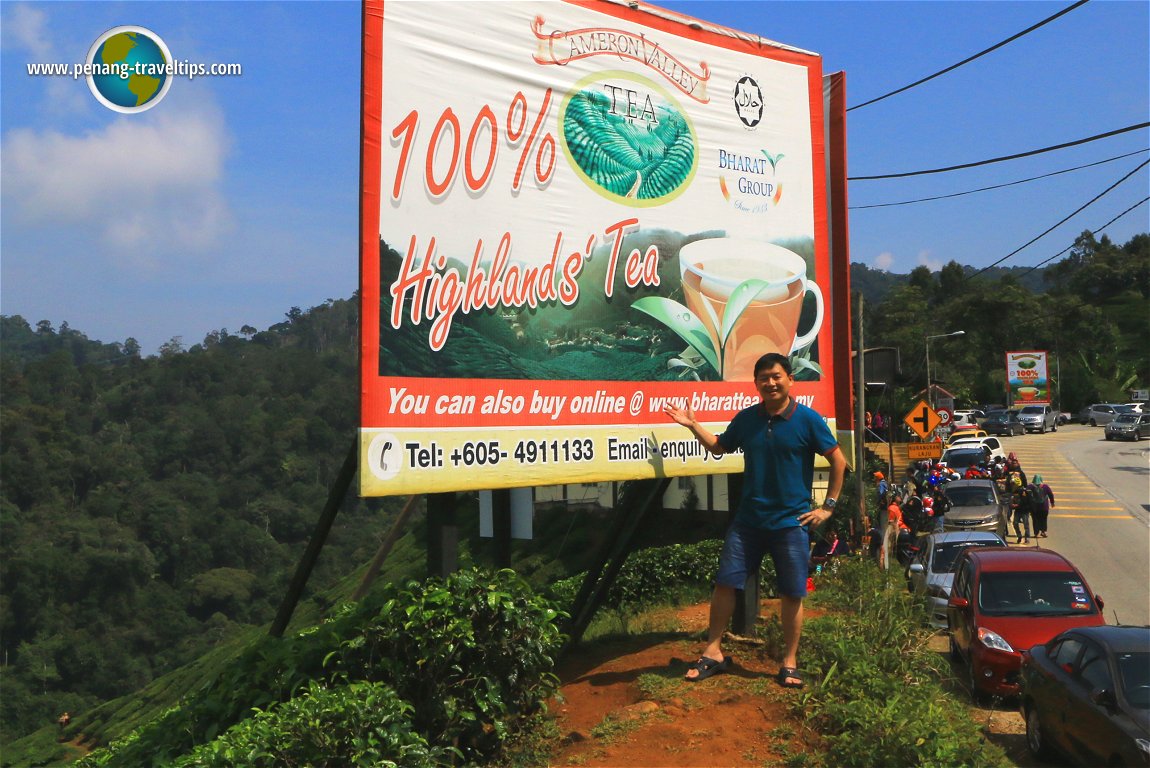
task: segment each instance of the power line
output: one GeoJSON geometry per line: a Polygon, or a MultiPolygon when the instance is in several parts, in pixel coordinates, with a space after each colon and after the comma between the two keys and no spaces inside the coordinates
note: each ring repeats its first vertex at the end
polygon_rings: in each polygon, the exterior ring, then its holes
{"type": "Polygon", "coordinates": [[[1015,250],[984,268],[963,278],[969,279],[977,276],[1015,255],[1071,218],[1104,196],[1140,170],[1150,164],[1150,160],[1146,160],[1101,193],[1046,230],[1015,250]]]}
{"type": "MultiPolygon", "coordinates": [[[[1113,218],[1105,224],[1091,232],[1092,237],[1106,229],[1109,225],[1114,223],[1144,203],[1150,201],[1150,196],[1144,198],[1113,218]]],[[[1032,267],[1028,270],[1019,275],[1020,278],[1039,268],[1070,250],[1074,247],[1073,244],[1059,252],[1032,267]]]]}
{"type": "Polygon", "coordinates": [[[975,60],[1045,25],[1085,4],[1089,0],[1079,0],[1079,1],[1042,21],[1006,39],[983,51],[935,73],[889,93],[854,106],[847,108],[847,112],[872,104],[917,86],[975,60]]]}
{"type": "Polygon", "coordinates": [[[1145,152],[1150,151],[1150,148],[1123,154],[1095,162],[1011,182],[984,187],[966,191],[949,194],[902,201],[867,205],[849,206],[848,210],[857,210],[905,205],[951,198],[1017,185],[1103,164],[1145,152]]]}
{"type": "Polygon", "coordinates": [[[900,178],[944,172],[980,166],[1039,154],[1082,144],[1124,133],[1145,128],[1150,126],[1150,122],[1144,122],[1096,135],[1044,148],[975,162],[933,169],[892,174],[848,177],[848,181],[875,180],[881,179],[900,178]]]}

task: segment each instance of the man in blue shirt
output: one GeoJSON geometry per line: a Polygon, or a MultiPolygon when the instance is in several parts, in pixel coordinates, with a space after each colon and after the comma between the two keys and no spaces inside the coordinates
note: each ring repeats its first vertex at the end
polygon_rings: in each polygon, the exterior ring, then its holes
{"type": "Polygon", "coordinates": [[[711,599],[707,647],[685,676],[695,682],[729,669],[730,659],[721,652],[721,641],[736,605],[736,591],[745,585],[748,574],[757,570],[765,553],[770,552],[775,565],[781,599],[780,611],[784,637],[784,658],[776,680],[785,687],[800,687],[804,684],[796,663],[803,619],[802,604],[806,592],[809,558],[809,525],[820,525],[831,517],[846,469],[846,459],[822,416],[791,398],[789,392],[794,381],[787,356],[773,353],[762,356],[755,364],[754,383],[763,401],[737,413],[724,432],[717,437],[696,421],[693,410],[669,406],[664,410],[671,419],[688,428],[708,451],[717,456],[741,449],[744,455],[743,487],[735,518],[727,532],[711,599]],[[821,507],[811,510],[814,455],[823,455],[831,465],[826,499],[821,507]]]}

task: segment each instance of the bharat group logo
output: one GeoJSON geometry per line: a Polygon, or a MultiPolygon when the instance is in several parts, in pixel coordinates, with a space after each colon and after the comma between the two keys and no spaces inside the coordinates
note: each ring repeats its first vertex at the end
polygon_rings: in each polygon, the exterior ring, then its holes
{"type": "Polygon", "coordinates": [[[114,111],[126,114],[143,112],[157,105],[167,93],[172,83],[172,56],[166,44],[157,34],[143,27],[131,25],[124,25],[110,29],[98,37],[91,47],[86,58],[87,82],[92,93],[103,105],[114,111]]]}

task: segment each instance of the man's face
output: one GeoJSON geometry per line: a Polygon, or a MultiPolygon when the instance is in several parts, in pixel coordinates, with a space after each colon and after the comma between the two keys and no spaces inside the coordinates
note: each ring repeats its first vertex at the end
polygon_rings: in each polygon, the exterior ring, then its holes
{"type": "Polygon", "coordinates": [[[794,381],[793,377],[777,364],[769,368],[760,369],[755,378],[755,386],[765,404],[769,407],[783,404],[789,395],[789,391],[794,381]]]}

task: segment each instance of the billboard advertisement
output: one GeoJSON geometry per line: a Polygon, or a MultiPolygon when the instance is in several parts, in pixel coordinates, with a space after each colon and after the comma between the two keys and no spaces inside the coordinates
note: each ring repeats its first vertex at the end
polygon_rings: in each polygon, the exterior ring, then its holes
{"type": "Polygon", "coordinates": [[[739,409],[759,402],[752,383],[752,364],[767,351],[789,355],[796,380],[792,395],[829,417],[835,412],[835,361],[830,338],[843,292],[832,293],[822,63],[817,55],[637,3],[547,1],[418,3],[373,1],[365,3],[361,251],[361,494],[388,495],[741,471],[740,455],[714,459],[662,412],[666,403],[691,403],[699,420],[718,432],[739,409]]]}
{"type": "Polygon", "coordinates": [[[1052,401],[1048,373],[1046,351],[1015,351],[1006,353],[1006,371],[1009,402],[1013,405],[1024,405],[1029,404],[1050,405],[1052,401]]]}

